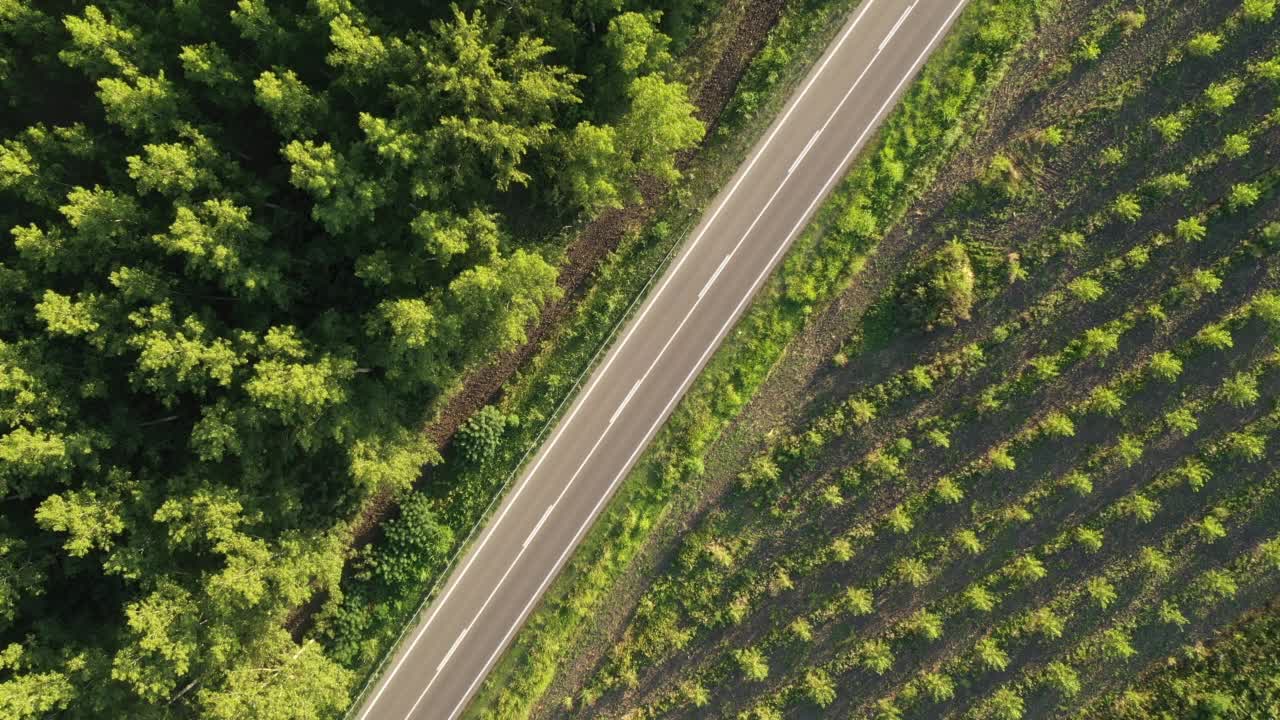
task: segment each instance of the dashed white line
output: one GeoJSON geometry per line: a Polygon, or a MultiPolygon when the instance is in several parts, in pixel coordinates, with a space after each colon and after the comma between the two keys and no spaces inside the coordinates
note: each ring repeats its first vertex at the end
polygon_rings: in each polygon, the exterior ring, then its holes
{"type": "Polygon", "coordinates": [[[907,7],[902,15],[886,37],[882,40],[879,46],[879,50],[883,50],[896,34],[913,10],[916,4],[914,1],[910,6],[907,7]]]}
{"type": "Polygon", "coordinates": [[[787,171],[787,175],[792,174],[797,167],[798,167],[810,150],[823,131],[821,127],[819,130],[815,131],[808,142],[787,171]]]}
{"type": "Polygon", "coordinates": [[[635,394],[636,390],[640,387],[641,381],[638,380],[632,387],[616,409],[610,418],[608,424],[611,425],[615,422],[617,418],[625,408],[635,394]]]}

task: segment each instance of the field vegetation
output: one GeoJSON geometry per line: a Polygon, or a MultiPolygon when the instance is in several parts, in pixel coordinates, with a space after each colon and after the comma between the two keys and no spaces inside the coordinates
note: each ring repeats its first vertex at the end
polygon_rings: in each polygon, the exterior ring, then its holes
{"type": "MultiPolygon", "coordinates": [[[[1280,102],[1280,21],[1273,1],[1064,0],[1053,4],[975,2],[876,147],[836,195],[768,293],[637,473],[622,529],[599,535],[526,634],[511,664],[561,668],[549,690],[491,692],[476,715],[553,718],[1052,718],[1071,712],[1179,717],[1167,689],[1125,688],[1143,669],[1204,639],[1280,591],[1280,213],[1280,102]],[[970,97],[947,82],[981,86],[985,74],[996,80],[978,132],[938,175],[901,138],[929,139],[970,97]],[[737,396],[698,394],[746,376],[737,396]],[[795,313],[798,336],[776,329],[795,313]],[[1006,50],[1014,72],[992,63],[1006,50]],[[716,416],[737,418],[726,434],[716,416]]],[[[1248,717],[1248,706],[1208,716],[1248,717]]]]}

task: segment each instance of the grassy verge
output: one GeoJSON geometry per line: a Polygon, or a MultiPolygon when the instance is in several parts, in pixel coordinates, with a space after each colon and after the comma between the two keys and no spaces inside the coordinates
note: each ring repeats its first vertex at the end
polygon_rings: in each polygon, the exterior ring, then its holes
{"type": "MultiPolygon", "coordinates": [[[[458,452],[447,452],[445,465],[433,469],[431,485],[400,501],[407,507],[420,493],[433,531],[427,541],[433,548],[416,548],[418,580],[394,589],[367,568],[395,551],[384,538],[363,550],[356,562],[366,567],[343,586],[344,596],[332,599],[317,620],[317,633],[340,661],[359,672],[362,679],[375,678],[383,658],[391,654],[438,587],[450,565],[466,548],[465,535],[484,521],[505,488],[571,398],[609,340],[699,218],[703,207],[713,199],[789,96],[792,86],[806,71],[856,0],[794,0],[761,52],[752,61],[719,120],[717,128],[679,184],[667,193],[651,221],[631,232],[603,264],[568,322],[553,336],[547,339],[527,365],[504,387],[498,408],[508,421],[491,456],[481,463],[469,462],[458,452]],[[433,587],[425,597],[422,588],[429,583],[433,587]]],[[[720,17],[707,32],[717,38],[734,28],[730,18],[720,17]]],[[[698,67],[685,67],[686,75],[695,76],[698,67]]],[[[690,56],[706,61],[701,50],[690,56]]]]}
{"type": "MultiPolygon", "coordinates": [[[[677,494],[697,493],[703,453],[752,396],[811,314],[828,301],[856,275],[884,233],[929,182],[952,148],[965,137],[983,100],[999,80],[1015,50],[1032,35],[1038,19],[1055,6],[1055,2],[976,0],[962,15],[947,42],[936,53],[868,150],[820,211],[735,332],[712,361],[625,484],[519,638],[517,644],[489,678],[469,713],[473,717],[514,718],[527,716],[571,651],[577,636],[629,562],[650,538],[650,531],[677,494]]],[[[803,51],[820,53],[813,36],[787,35],[782,24],[757,62],[767,64],[803,51]]]]}

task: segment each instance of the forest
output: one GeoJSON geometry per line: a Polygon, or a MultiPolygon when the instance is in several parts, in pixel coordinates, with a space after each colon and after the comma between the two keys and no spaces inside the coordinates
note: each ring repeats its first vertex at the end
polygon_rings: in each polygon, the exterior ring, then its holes
{"type": "Polygon", "coordinates": [[[1275,599],[1280,591],[1280,200],[1280,20],[1274,0],[974,0],[874,145],[831,197],[731,343],[722,350],[621,492],[630,504],[610,517],[551,595],[468,717],[780,720],[786,718],[1017,720],[1024,718],[1266,718],[1276,708],[1275,599]]]}
{"type": "MultiPolygon", "coordinates": [[[[314,718],[341,715],[358,675],[313,638],[297,638],[285,628],[288,615],[320,593],[339,598],[354,514],[376,493],[402,492],[442,456],[420,429],[468,370],[525,341],[526,329],[561,292],[556,281],[564,249],[561,228],[635,200],[640,182],[676,180],[678,154],[698,145],[706,130],[672,64],[708,3],[669,0],[385,1],[379,0],[172,0],[0,0],[0,302],[0,716],[7,718],[314,718]]],[[[448,533],[430,505],[406,507],[430,538],[448,533]]],[[[392,584],[415,572],[384,560],[379,577],[392,584]]]]}

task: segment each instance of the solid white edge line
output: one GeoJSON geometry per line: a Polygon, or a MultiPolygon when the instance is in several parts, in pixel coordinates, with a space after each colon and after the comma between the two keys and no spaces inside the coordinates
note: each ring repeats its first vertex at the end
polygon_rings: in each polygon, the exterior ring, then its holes
{"type": "Polygon", "coordinates": [[[636,457],[645,447],[675,401],[681,396],[690,380],[701,370],[702,363],[721,340],[726,330],[732,325],[743,306],[754,294],[759,285],[772,271],[779,257],[788,247],[795,234],[809,220],[809,215],[837,179],[843,175],[847,164],[905,84],[915,73],[922,62],[968,0],[960,0],[867,127],[845,156],[836,172],[832,174],[765,267],[729,318],[674,394],[606,490],[557,560],[550,573],[543,579],[534,595],[522,610],[516,621],[508,630],[465,693],[463,698],[445,720],[453,720],[468,701],[477,684],[486,676],[492,664],[514,633],[523,623],[533,604],[539,600],[548,583],[559,571],[564,561],[580,539],[583,532],[591,525],[603,504],[612,494],[617,484],[630,468],[636,457]]]}

